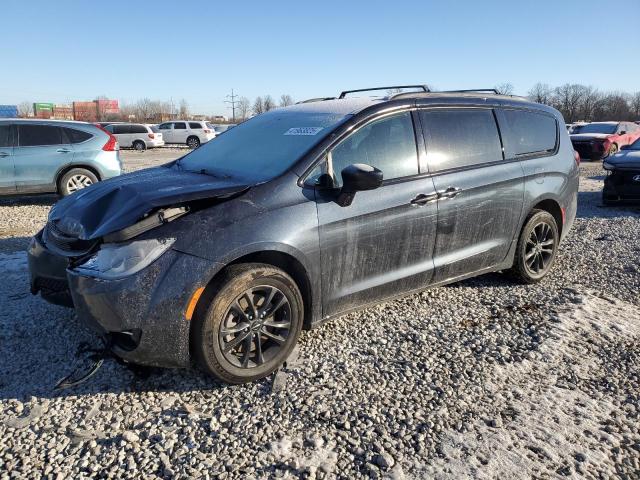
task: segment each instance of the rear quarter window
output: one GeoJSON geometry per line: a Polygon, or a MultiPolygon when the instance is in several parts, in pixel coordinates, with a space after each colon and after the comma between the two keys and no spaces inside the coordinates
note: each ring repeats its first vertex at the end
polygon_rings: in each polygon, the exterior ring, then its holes
{"type": "Polygon", "coordinates": [[[70,143],[74,144],[81,143],[89,139],[94,136],[89,133],[75,129],[69,128],[63,128],[64,131],[70,143]]]}
{"type": "Polygon", "coordinates": [[[196,122],[189,122],[189,128],[194,129],[201,129],[203,128],[201,124],[196,122]]]}
{"type": "Polygon", "coordinates": [[[555,151],[557,143],[557,123],[555,118],[547,114],[521,110],[502,110],[502,117],[504,121],[503,137],[509,156],[523,156],[540,154],[543,155],[555,151]]]}

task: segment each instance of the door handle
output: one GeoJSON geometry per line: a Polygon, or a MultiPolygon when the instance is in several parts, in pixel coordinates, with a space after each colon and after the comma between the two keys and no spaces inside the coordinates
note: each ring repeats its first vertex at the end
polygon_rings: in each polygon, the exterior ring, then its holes
{"type": "Polygon", "coordinates": [[[64,148],[57,149],[57,152],[60,153],[69,153],[72,151],[70,150],[65,148],[64,148]]]}
{"type": "Polygon", "coordinates": [[[421,194],[423,193],[419,194],[410,201],[411,205],[418,206],[422,206],[434,201],[438,200],[438,195],[437,193],[427,194],[421,194]]]}
{"type": "Polygon", "coordinates": [[[448,187],[447,189],[438,192],[438,198],[440,199],[444,199],[453,198],[458,195],[462,192],[462,189],[454,187],[448,187]]]}

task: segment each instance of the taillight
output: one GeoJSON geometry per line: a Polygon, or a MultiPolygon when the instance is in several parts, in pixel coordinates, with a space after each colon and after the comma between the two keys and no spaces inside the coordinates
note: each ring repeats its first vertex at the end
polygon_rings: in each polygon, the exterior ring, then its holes
{"type": "Polygon", "coordinates": [[[156,136],[152,133],[149,133],[148,136],[150,139],[154,139],[155,137],[156,136]]]}
{"type": "Polygon", "coordinates": [[[205,134],[207,134],[211,133],[211,130],[207,129],[205,129],[203,130],[205,134]]]}
{"type": "Polygon", "coordinates": [[[580,154],[576,151],[574,149],[574,158],[577,165],[580,165],[581,157],[580,159],[580,154]]]}
{"type": "Polygon", "coordinates": [[[106,129],[99,125],[96,125],[97,127],[109,136],[109,138],[102,148],[103,151],[117,151],[118,149],[118,145],[116,137],[110,132],[106,130],[106,129]]]}

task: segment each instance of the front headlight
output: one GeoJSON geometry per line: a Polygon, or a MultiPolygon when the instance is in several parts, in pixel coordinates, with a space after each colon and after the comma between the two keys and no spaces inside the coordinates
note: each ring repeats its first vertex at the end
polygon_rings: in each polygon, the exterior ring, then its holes
{"type": "Polygon", "coordinates": [[[603,161],[603,168],[606,170],[612,170],[616,167],[614,165],[605,161],[604,163],[603,161]]]}
{"type": "Polygon", "coordinates": [[[155,239],[134,241],[126,244],[110,243],[102,244],[99,250],[82,264],[76,266],[74,270],[82,275],[111,280],[123,278],[135,274],[149,265],[169,249],[176,240],[172,239],[155,239]]]}

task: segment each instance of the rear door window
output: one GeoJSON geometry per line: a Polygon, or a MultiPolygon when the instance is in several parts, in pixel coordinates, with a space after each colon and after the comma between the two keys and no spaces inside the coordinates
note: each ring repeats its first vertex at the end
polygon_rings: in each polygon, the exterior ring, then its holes
{"type": "Polygon", "coordinates": [[[179,129],[186,129],[186,124],[183,122],[176,122],[172,125],[174,125],[174,130],[179,129]]]}
{"type": "Polygon", "coordinates": [[[502,118],[504,119],[503,138],[510,157],[544,154],[552,152],[556,149],[557,141],[557,123],[554,117],[546,114],[522,110],[502,110],[502,118]]]}
{"type": "Polygon", "coordinates": [[[65,127],[63,129],[70,143],[75,144],[80,143],[92,138],[92,135],[89,133],[75,129],[65,127]]]}
{"type": "Polygon", "coordinates": [[[57,145],[62,144],[62,135],[61,128],[49,125],[30,125],[22,124],[18,126],[19,145],[22,147],[57,145]]]}
{"type": "Polygon", "coordinates": [[[496,121],[491,109],[457,109],[455,110],[424,110],[419,113],[426,142],[428,167],[432,172],[483,164],[503,160],[502,147],[496,121]]]}
{"type": "Polygon", "coordinates": [[[202,129],[202,125],[200,123],[194,122],[189,122],[189,127],[192,129],[202,129]]]}
{"type": "Polygon", "coordinates": [[[12,132],[11,125],[0,125],[0,148],[5,147],[13,147],[12,136],[12,132]]]}
{"type": "Polygon", "coordinates": [[[331,163],[332,175],[335,187],[340,187],[342,183],[341,170],[350,165],[358,163],[366,164],[378,168],[382,171],[384,180],[388,180],[415,175],[419,173],[415,135],[411,114],[408,112],[375,121],[361,128],[341,142],[331,152],[331,163]]]}

